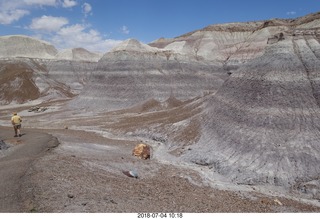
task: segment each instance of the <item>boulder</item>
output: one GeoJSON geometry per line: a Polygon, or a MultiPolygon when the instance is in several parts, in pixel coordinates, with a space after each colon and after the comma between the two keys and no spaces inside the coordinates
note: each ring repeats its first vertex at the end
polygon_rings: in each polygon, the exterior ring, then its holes
{"type": "Polygon", "coordinates": [[[143,143],[136,145],[132,153],[132,155],[139,157],[141,159],[150,159],[150,155],[151,153],[150,154],[151,149],[150,151],[150,146],[145,144],[141,144],[143,143]]]}

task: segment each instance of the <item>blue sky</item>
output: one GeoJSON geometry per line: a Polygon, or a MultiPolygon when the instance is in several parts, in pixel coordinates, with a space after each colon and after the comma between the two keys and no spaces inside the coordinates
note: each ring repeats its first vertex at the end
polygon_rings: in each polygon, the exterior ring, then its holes
{"type": "Polygon", "coordinates": [[[250,0],[0,0],[0,35],[26,35],[47,41],[59,49],[81,47],[94,51],[105,52],[125,39],[133,38],[145,43],[151,42],[161,37],[172,38],[196,30],[200,29],[212,24],[263,20],[275,18],[295,18],[320,11],[320,0],[270,0],[266,1],[250,0]]]}

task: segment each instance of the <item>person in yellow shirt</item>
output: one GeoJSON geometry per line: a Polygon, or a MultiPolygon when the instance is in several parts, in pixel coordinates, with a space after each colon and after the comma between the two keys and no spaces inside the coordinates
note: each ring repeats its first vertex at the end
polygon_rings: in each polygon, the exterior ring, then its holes
{"type": "Polygon", "coordinates": [[[22,120],[20,116],[15,112],[14,114],[13,112],[13,115],[11,119],[11,122],[14,128],[15,133],[14,137],[19,137],[17,136],[21,137],[21,124],[22,120]]]}

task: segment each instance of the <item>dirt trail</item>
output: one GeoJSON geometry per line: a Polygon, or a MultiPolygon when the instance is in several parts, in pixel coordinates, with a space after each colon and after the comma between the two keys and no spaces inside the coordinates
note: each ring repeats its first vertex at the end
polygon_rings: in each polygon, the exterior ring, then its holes
{"type": "Polygon", "coordinates": [[[22,130],[23,137],[19,138],[13,138],[14,133],[12,129],[0,127],[0,140],[3,140],[10,148],[6,151],[1,151],[0,162],[0,212],[19,212],[23,211],[22,207],[21,198],[22,191],[21,190],[21,186],[24,182],[24,175],[33,161],[39,157],[45,151],[49,148],[56,146],[58,142],[55,138],[50,135],[38,131],[28,130],[22,130]]]}

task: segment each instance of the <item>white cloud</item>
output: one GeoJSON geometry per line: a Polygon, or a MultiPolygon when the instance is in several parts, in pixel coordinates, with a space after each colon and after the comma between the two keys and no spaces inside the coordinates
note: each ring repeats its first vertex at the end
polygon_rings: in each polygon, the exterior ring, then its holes
{"type": "Polygon", "coordinates": [[[54,32],[58,31],[65,25],[69,23],[67,19],[63,17],[41,16],[43,17],[33,19],[31,24],[29,27],[30,29],[38,31],[54,32]]]}
{"type": "Polygon", "coordinates": [[[83,12],[85,15],[86,17],[92,10],[92,6],[88,3],[84,3],[82,6],[83,12]]]}
{"type": "Polygon", "coordinates": [[[32,5],[47,6],[55,6],[57,4],[57,0],[24,0],[22,1],[28,5],[32,5]]]}
{"type": "Polygon", "coordinates": [[[285,14],[289,15],[295,15],[297,13],[294,11],[290,11],[285,14]]]}
{"type": "Polygon", "coordinates": [[[0,0],[0,24],[6,24],[4,25],[10,24],[16,21],[29,14],[31,13],[29,11],[24,9],[21,7],[20,6],[24,4],[23,2],[16,0],[6,1],[8,0],[0,0]]]}
{"type": "Polygon", "coordinates": [[[13,10],[18,8],[22,5],[24,5],[24,3],[18,0],[10,0],[12,1],[4,0],[0,0],[0,10],[2,11],[13,10]]]}
{"type": "Polygon", "coordinates": [[[73,7],[77,5],[77,2],[74,0],[64,0],[62,4],[62,5],[64,8],[68,8],[73,7]]]}
{"type": "Polygon", "coordinates": [[[0,24],[10,24],[21,19],[23,17],[29,14],[31,14],[31,10],[37,7],[48,7],[61,6],[65,8],[68,8],[73,7],[77,5],[77,1],[75,0],[0,0],[0,24]]]}
{"type": "Polygon", "coordinates": [[[104,53],[108,51],[122,41],[109,39],[104,39],[101,34],[97,31],[92,29],[87,29],[84,25],[78,24],[73,25],[61,28],[52,38],[52,43],[58,47],[62,49],[67,48],[76,48],[81,47],[91,51],[103,52],[104,53]]]}
{"type": "Polygon", "coordinates": [[[129,34],[130,31],[129,30],[127,26],[123,26],[121,29],[121,32],[124,34],[129,34]]]}
{"type": "MultiPolygon", "coordinates": [[[[47,16],[33,18],[27,29],[33,31],[33,35],[40,39],[50,42],[58,49],[75,48],[81,47],[91,51],[95,51],[104,53],[123,41],[118,40],[108,39],[99,32],[90,27],[92,25],[76,24],[71,25],[66,17],[59,17],[47,16]]],[[[61,7],[68,8],[73,7],[81,1],[74,0],[0,0],[0,24],[10,24],[31,13],[35,8],[46,9],[46,7],[61,7]]],[[[86,2],[82,6],[82,12],[86,17],[92,13],[92,6],[86,2]]],[[[129,32],[128,28],[124,26],[122,29],[123,32],[129,32]]]]}
{"type": "Polygon", "coordinates": [[[80,33],[86,28],[82,25],[80,24],[77,24],[63,28],[60,29],[57,34],[61,35],[62,36],[68,36],[77,37],[77,35],[74,35],[80,33]]]}
{"type": "Polygon", "coordinates": [[[0,24],[10,24],[21,19],[23,17],[29,14],[31,14],[30,10],[34,7],[39,6],[56,6],[59,0],[0,0],[0,24]]]}
{"type": "Polygon", "coordinates": [[[0,11],[0,24],[9,24],[13,23],[13,22],[18,20],[24,16],[29,14],[30,12],[26,10],[14,9],[16,10],[0,11]]]}

